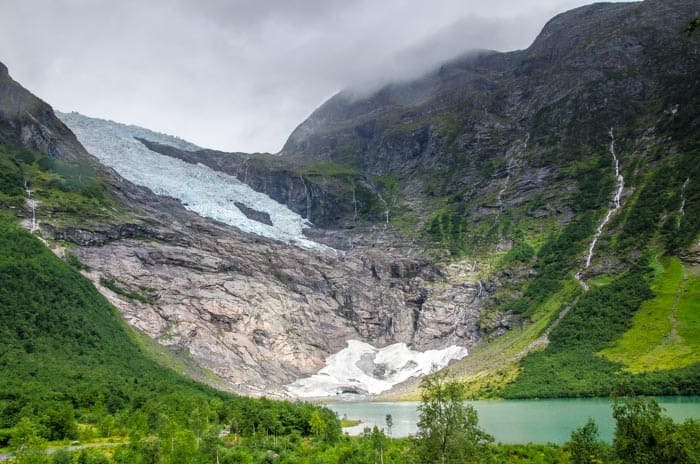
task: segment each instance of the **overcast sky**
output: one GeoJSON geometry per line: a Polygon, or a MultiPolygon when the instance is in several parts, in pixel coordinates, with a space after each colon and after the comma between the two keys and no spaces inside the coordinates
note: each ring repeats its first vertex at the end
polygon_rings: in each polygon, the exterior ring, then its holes
{"type": "Polygon", "coordinates": [[[290,132],[326,99],[343,88],[416,76],[467,50],[481,47],[503,51],[526,48],[551,16],[591,1],[573,0],[0,0],[0,61],[6,64],[14,78],[60,111],[71,111],[136,125],[178,136],[201,146],[229,151],[279,151],[290,132]]]}

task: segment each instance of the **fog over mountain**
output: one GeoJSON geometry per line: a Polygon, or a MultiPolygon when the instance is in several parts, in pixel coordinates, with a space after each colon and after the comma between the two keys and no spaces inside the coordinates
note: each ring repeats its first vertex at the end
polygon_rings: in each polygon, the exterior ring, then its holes
{"type": "Polygon", "coordinates": [[[527,47],[546,20],[554,14],[588,2],[584,0],[553,0],[539,1],[495,0],[490,2],[447,0],[428,2],[393,0],[381,2],[300,0],[259,2],[214,0],[202,3],[189,0],[140,2],[132,0],[118,2],[71,0],[45,2],[38,0],[6,0],[0,7],[0,56],[15,77],[59,109],[140,125],[164,132],[177,134],[202,146],[232,151],[278,151],[291,131],[324,100],[349,85],[367,90],[390,80],[414,78],[442,62],[474,48],[509,50],[527,47]]]}

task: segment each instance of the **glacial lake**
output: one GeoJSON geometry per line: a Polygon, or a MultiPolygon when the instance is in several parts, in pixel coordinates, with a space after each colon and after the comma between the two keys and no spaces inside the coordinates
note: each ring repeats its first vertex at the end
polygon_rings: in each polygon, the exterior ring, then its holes
{"type": "MultiPolygon", "coordinates": [[[[609,443],[612,442],[614,430],[611,400],[603,398],[571,399],[517,400],[468,401],[478,411],[480,427],[495,437],[496,442],[509,443],[545,443],[550,442],[562,444],[569,440],[571,431],[585,424],[589,417],[593,418],[599,427],[600,438],[609,443]]],[[[377,426],[386,430],[385,416],[390,413],[393,419],[392,436],[401,437],[416,434],[419,402],[334,402],[325,404],[341,418],[358,419],[363,422],[358,426],[343,430],[352,435],[360,434],[365,427],[377,426]]],[[[700,421],[700,395],[689,397],[656,397],[664,413],[678,423],[690,417],[700,421]]]]}

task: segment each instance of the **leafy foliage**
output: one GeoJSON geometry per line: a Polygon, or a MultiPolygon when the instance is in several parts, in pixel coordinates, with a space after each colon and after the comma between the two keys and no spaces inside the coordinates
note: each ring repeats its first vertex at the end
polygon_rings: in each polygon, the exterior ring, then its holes
{"type": "Polygon", "coordinates": [[[20,206],[25,198],[25,186],[31,188],[33,198],[40,201],[40,208],[49,211],[53,214],[69,214],[73,217],[97,217],[115,213],[116,204],[104,180],[93,165],[82,162],[64,162],[39,152],[25,149],[7,149],[0,145],[0,206],[20,206]]]}
{"type": "Polygon", "coordinates": [[[603,458],[605,447],[603,443],[599,440],[598,433],[598,428],[594,421],[590,417],[585,425],[573,431],[571,435],[571,440],[566,444],[571,454],[571,462],[574,464],[594,464],[599,462],[603,462],[603,458]]]}
{"type": "Polygon", "coordinates": [[[691,419],[681,424],[675,424],[670,418],[663,416],[661,408],[654,399],[647,400],[636,397],[624,397],[616,399],[613,408],[613,416],[616,421],[615,436],[613,444],[615,454],[622,463],[649,464],[665,462],[691,463],[700,461],[700,423],[691,419]]]}
{"type": "Polygon", "coordinates": [[[468,220],[460,214],[448,210],[436,214],[431,221],[427,230],[430,237],[434,240],[439,243],[451,253],[451,255],[458,257],[465,254],[467,243],[468,220]]]}
{"type": "Polygon", "coordinates": [[[611,346],[599,352],[608,359],[624,364],[631,373],[648,372],[690,366],[700,361],[700,322],[697,317],[700,306],[700,274],[691,266],[683,266],[679,258],[665,258],[654,262],[659,271],[652,281],[651,287],[655,295],[653,299],[645,301],[634,315],[631,328],[611,346]]]}
{"type": "Polygon", "coordinates": [[[478,428],[478,416],[473,407],[465,404],[466,391],[464,383],[448,378],[449,371],[443,371],[421,379],[421,402],[419,409],[418,433],[416,438],[415,447],[419,462],[428,463],[440,462],[449,463],[479,462],[486,453],[486,444],[493,441],[492,437],[478,428]]]}

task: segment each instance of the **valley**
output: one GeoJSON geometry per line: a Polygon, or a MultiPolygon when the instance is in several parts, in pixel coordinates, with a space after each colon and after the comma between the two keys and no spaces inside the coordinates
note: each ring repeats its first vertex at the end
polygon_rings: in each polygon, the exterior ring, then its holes
{"type": "MultiPolygon", "coordinates": [[[[526,50],[469,52],[411,81],[390,83],[367,95],[346,88],[328,99],[294,130],[279,153],[225,153],[144,128],[55,110],[26,89],[0,63],[0,317],[2,381],[0,387],[0,447],[45,449],[48,442],[119,438],[121,445],[103,455],[111,462],[377,462],[377,457],[401,463],[421,455],[420,438],[387,438],[382,420],[360,424],[361,438],[343,437],[337,412],[347,410],[342,402],[328,409],[304,401],[353,401],[376,416],[381,401],[424,401],[432,378],[462,399],[519,401],[537,399],[605,398],[604,442],[597,451],[613,462],[625,461],[620,441],[623,413],[648,415],[679,452],[697,453],[697,422],[675,423],[636,395],[685,398],[695,405],[700,391],[700,162],[698,36],[684,32],[698,7],[691,0],[595,3],[555,16],[526,50]]],[[[577,419],[550,445],[531,445],[504,438],[505,445],[474,437],[474,456],[525,456],[548,455],[546,462],[568,462],[584,419],[577,419]]],[[[672,417],[677,421],[699,417],[694,413],[672,417]]]]}

